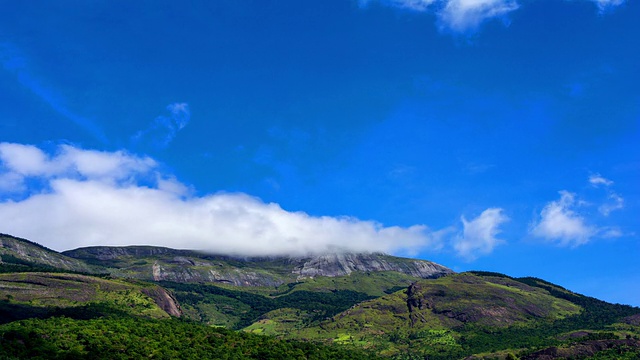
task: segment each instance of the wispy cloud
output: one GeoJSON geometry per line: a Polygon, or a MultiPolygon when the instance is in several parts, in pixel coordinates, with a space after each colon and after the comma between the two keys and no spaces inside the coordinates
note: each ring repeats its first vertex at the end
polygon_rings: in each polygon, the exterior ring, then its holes
{"type": "Polygon", "coordinates": [[[483,22],[496,18],[503,18],[511,12],[519,8],[517,2],[513,0],[369,0],[367,1],[360,1],[361,6],[366,6],[373,1],[377,1],[387,6],[394,7],[419,12],[426,12],[435,13],[438,18],[439,27],[443,31],[450,31],[456,33],[466,33],[475,31],[483,22]]]}
{"type": "Polygon", "coordinates": [[[600,12],[601,13],[605,13],[611,11],[616,8],[625,3],[625,0],[592,0],[597,6],[600,12]]]}
{"type": "Polygon", "coordinates": [[[461,220],[463,224],[463,231],[453,241],[453,246],[458,255],[468,260],[473,260],[482,255],[486,255],[492,252],[496,246],[504,242],[496,237],[500,232],[499,226],[509,220],[502,208],[489,208],[484,211],[477,217],[469,221],[463,216],[461,220]]]}
{"type": "Polygon", "coordinates": [[[27,59],[16,49],[11,44],[5,43],[0,43],[0,63],[4,70],[14,75],[19,83],[44,102],[53,110],[59,114],[82,128],[89,133],[96,139],[105,144],[108,143],[108,139],[100,127],[91,120],[75,113],[66,106],[62,96],[58,94],[52,89],[44,85],[43,82],[34,76],[29,69],[27,59]]]}
{"type": "Polygon", "coordinates": [[[597,232],[596,228],[587,224],[585,218],[581,216],[574,210],[576,206],[579,206],[576,201],[576,195],[567,191],[559,191],[560,195],[560,200],[549,202],[541,212],[539,221],[533,224],[531,231],[532,235],[549,241],[553,241],[565,246],[578,246],[587,243],[597,232]]]}
{"type": "Polygon", "coordinates": [[[604,204],[600,205],[598,209],[601,214],[605,216],[609,216],[611,212],[625,208],[624,207],[624,198],[623,198],[614,192],[612,190],[608,195],[608,200],[604,204]]]}
{"type": "Polygon", "coordinates": [[[0,203],[0,227],[2,231],[34,240],[55,249],[62,250],[83,246],[144,244],[203,250],[216,253],[239,255],[300,255],[333,251],[374,251],[411,253],[439,246],[441,233],[429,230],[424,224],[406,227],[386,226],[374,221],[365,221],[350,217],[311,216],[303,212],[289,212],[274,203],[265,203],[259,199],[240,193],[220,193],[194,197],[187,191],[188,187],[161,171],[158,163],[149,157],[140,157],[124,152],[105,152],[85,150],[67,145],[59,147],[56,153],[49,154],[31,145],[1,143],[0,148],[0,177],[13,176],[15,180],[4,182],[26,192],[20,201],[6,200],[0,203]],[[33,180],[37,180],[38,186],[33,188],[33,180]]]}
{"type": "Polygon", "coordinates": [[[158,149],[166,148],[173,140],[179,131],[183,129],[190,122],[191,114],[188,103],[172,103],[165,108],[170,112],[168,116],[162,115],[157,117],[148,128],[137,132],[131,139],[136,145],[147,145],[153,148],[158,149]]]}
{"type": "Polygon", "coordinates": [[[589,182],[592,186],[597,187],[601,185],[608,186],[609,186],[613,185],[613,181],[610,180],[603,177],[599,174],[593,174],[589,176],[589,182]]]}
{"type": "Polygon", "coordinates": [[[601,176],[600,174],[592,174],[589,178],[589,183],[594,187],[598,188],[602,187],[606,189],[607,193],[607,200],[602,204],[598,208],[599,212],[605,216],[609,216],[610,213],[614,211],[619,210],[624,208],[624,198],[611,189],[614,183],[614,182],[601,176]]]}
{"type": "Polygon", "coordinates": [[[481,24],[489,19],[498,18],[502,18],[511,12],[519,8],[519,6],[515,1],[503,0],[449,0],[443,9],[438,14],[441,22],[441,26],[454,32],[463,33],[471,31],[476,31],[481,24]]]}
{"type": "Polygon", "coordinates": [[[559,192],[560,200],[548,202],[542,210],[538,219],[533,222],[530,228],[530,233],[535,237],[564,246],[576,247],[587,243],[594,238],[615,238],[623,236],[623,232],[616,227],[592,225],[593,218],[587,218],[587,208],[597,206],[600,214],[607,217],[614,211],[624,209],[624,199],[611,189],[614,182],[596,173],[589,176],[588,181],[593,188],[606,190],[607,196],[605,200],[595,203],[579,200],[577,194],[564,190],[559,192]]]}
{"type": "MultiPolygon", "coordinates": [[[[506,21],[509,14],[514,11],[520,8],[520,4],[514,0],[359,0],[360,7],[366,7],[373,2],[377,2],[387,6],[418,12],[427,12],[436,14],[439,26],[441,31],[447,32],[467,34],[476,32],[483,23],[495,19],[506,21]]],[[[597,5],[600,13],[606,13],[623,4],[626,0],[590,0],[597,5]]]]}
{"type": "MultiPolygon", "coordinates": [[[[438,0],[379,0],[379,2],[383,3],[389,6],[395,6],[393,7],[403,8],[415,11],[421,11],[419,12],[427,11],[431,5],[438,0]]],[[[359,0],[360,7],[365,7],[375,0],[359,0]]]]}

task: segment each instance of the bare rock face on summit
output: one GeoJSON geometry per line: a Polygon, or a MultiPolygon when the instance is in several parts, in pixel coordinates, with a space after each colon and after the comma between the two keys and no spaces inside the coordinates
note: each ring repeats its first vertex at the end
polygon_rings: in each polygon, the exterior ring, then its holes
{"type": "Polygon", "coordinates": [[[360,253],[347,253],[341,254],[337,253],[318,256],[308,259],[300,266],[294,268],[293,273],[298,274],[300,278],[323,276],[332,277],[348,275],[354,271],[365,272],[394,271],[420,278],[436,278],[444,275],[453,273],[453,271],[441,265],[428,261],[393,257],[388,255],[377,253],[364,254],[360,253]]]}
{"type": "Polygon", "coordinates": [[[167,281],[186,283],[200,282],[209,283],[223,283],[236,286],[263,287],[276,287],[306,278],[323,277],[336,277],[348,275],[355,272],[372,272],[392,271],[408,275],[417,279],[437,278],[454,272],[450,269],[429,261],[397,257],[378,253],[336,253],[298,257],[281,256],[269,257],[237,257],[225,255],[211,254],[190,250],[180,250],[148,246],[108,247],[103,246],[82,248],[63,252],[66,256],[85,261],[90,264],[103,267],[111,276],[136,278],[144,280],[167,281]]]}

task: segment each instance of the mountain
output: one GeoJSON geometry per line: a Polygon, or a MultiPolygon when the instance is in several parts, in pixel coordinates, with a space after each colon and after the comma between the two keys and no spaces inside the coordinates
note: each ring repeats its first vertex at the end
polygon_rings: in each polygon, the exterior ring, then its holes
{"type": "Polygon", "coordinates": [[[443,266],[429,261],[403,258],[377,253],[344,254],[338,253],[304,257],[255,257],[251,258],[224,256],[188,250],[176,250],[167,248],[147,246],[130,246],[126,247],[87,247],[63,252],[62,255],[104,268],[115,276],[157,281],[190,282],[203,282],[227,284],[238,286],[267,287],[278,287],[285,284],[318,277],[337,277],[359,272],[380,272],[389,271],[407,275],[414,278],[435,278],[453,273],[453,271],[443,266]]]}
{"type": "Polygon", "coordinates": [[[65,256],[57,252],[38,244],[25,239],[18,238],[7,234],[0,234],[0,264],[3,264],[5,269],[9,267],[16,270],[31,268],[36,268],[52,270],[60,270],[91,273],[98,272],[97,269],[82,261],[65,256]]]}
{"type": "Polygon", "coordinates": [[[577,294],[556,285],[534,278],[512,278],[502,274],[481,272],[470,272],[450,275],[436,279],[419,280],[402,290],[358,303],[346,310],[320,321],[312,321],[313,313],[299,307],[280,308],[266,313],[244,330],[284,338],[340,344],[375,350],[377,354],[403,358],[456,359],[476,354],[483,354],[477,358],[504,359],[511,353],[531,359],[553,359],[548,354],[556,354],[558,358],[578,357],[587,350],[594,354],[608,351],[614,354],[612,359],[622,358],[620,354],[629,354],[629,359],[640,355],[640,308],[613,304],[577,294]]]}
{"type": "MultiPolygon", "coordinates": [[[[328,254],[304,257],[284,257],[244,258],[149,246],[91,247],[58,253],[26,240],[3,234],[0,238],[0,323],[9,323],[0,326],[0,347],[15,349],[18,358],[32,357],[26,345],[71,357],[79,356],[70,349],[84,349],[87,357],[121,351],[125,339],[116,343],[107,342],[103,350],[95,350],[96,339],[111,332],[129,334],[143,350],[156,354],[178,348],[186,341],[146,329],[162,329],[167,333],[201,334],[203,341],[231,336],[234,343],[243,342],[254,358],[268,358],[260,349],[260,337],[251,337],[253,333],[279,339],[275,344],[291,349],[289,344],[313,343],[331,358],[453,359],[550,359],[561,358],[600,359],[632,359],[640,357],[640,308],[606,302],[574,293],[557,285],[535,278],[515,278],[496,273],[478,272],[455,273],[446,267],[428,261],[395,257],[378,253],[360,254],[328,254]],[[240,330],[241,338],[235,338],[235,333],[214,334],[201,325],[240,330]],[[63,343],[47,337],[63,324],[68,332],[63,343]],[[39,318],[44,320],[19,322],[13,320],[39,318]]],[[[202,357],[211,357],[222,349],[194,343],[202,357]]],[[[310,351],[306,345],[296,345],[304,354],[310,351]]]]}

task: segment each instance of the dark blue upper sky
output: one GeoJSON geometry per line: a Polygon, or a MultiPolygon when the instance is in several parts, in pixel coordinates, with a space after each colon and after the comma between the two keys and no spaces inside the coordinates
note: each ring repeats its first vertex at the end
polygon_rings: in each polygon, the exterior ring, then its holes
{"type": "Polygon", "coordinates": [[[103,212],[138,206],[142,215],[150,205],[159,219],[150,228],[170,226],[183,238],[174,244],[242,253],[253,239],[263,240],[266,248],[286,238],[279,252],[319,251],[340,245],[353,250],[378,250],[430,259],[458,270],[478,269],[540,277],[606,300],[640,305],[639,229],[640,182],[640,5],[636,1],[474,0],[172,1],[0,1],[0,231],[26,237],[59,250],[105,241],[107,229],[122,228],[106,242],[175,245],[139,229],[126,219],[112,219],[103,212]],[[40,211],[81,214],[76,235],[61,230],[70,224],[55,217],[36,229],[27,224],[40,221],[40,211]],[[78,199],[80,193],[96,185],[95,193],[112,200],[131,190],[142,198],[129,194],[99,210],[78,199]],[[201,233],[199,229],[219,229],[230,217],[242,219],[233,227],[201,233]],[[252,233],[233,238],[241,229],[253,228],[252,233]],[[162,211],[160,203],[182,212],[162,211]]]}

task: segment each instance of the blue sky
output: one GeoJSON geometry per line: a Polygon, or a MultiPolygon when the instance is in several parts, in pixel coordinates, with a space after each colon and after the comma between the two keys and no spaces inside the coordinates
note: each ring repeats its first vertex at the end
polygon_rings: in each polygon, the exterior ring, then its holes
{"type": "Polygon", "coordinates": [[[0,0],[0,232],[25,237],[57,250],[94,245],[152,244],[243,255],[300,254],[339,250],[378,251],[433,260],[459,271],[477,269],[544,278],[575,291],[614,302],[640,305],[639,231],[640,175],[640,5],[636,1],[455,0],[191,1],[61,1],[21,2],[0,0]]]}

